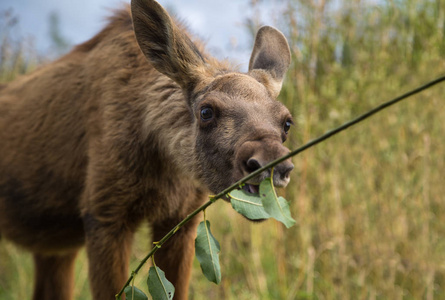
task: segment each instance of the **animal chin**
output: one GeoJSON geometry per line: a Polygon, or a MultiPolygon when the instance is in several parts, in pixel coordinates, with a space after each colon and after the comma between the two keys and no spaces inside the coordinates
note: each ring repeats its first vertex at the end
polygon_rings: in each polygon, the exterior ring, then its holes
{"type": "Polygon", "coordinates": [[[259,194],[259,185],[250,184],[246,184],[242,187],[244,188],[242,189],[248,193],[255,194],[259,194]]]}

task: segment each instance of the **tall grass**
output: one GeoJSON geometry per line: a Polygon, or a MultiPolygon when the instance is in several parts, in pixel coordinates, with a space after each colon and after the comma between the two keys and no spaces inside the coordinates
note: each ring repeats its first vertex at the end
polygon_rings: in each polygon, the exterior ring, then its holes
{"type": "Polygon", "coordinates": [[[39,55],[35,48],[33,39],[29,37],[24,38],[20,31],[18,18],[17,18],[11,9],[6,11],[0,11],[0,83],[10,81],[22,74],[32,71],[36,66],[44,61],[43,56],[39,55]]]}
{"type": "MultiPolygon", "coordinates": [[[[297,225],[287,230],[277,222],[250,223],[236,213],[227,203],[218,202],[207,211],[215,236],[221,244],[222,283],[218,286],[206,281],[197,263],[192,273],[191,299],[445,299],[445,123],[445,86],[438,86],[397,105],[357,126],[294,158],[295,168],[290,186],[282,192],[290,202],[297,225]]],[[[292,149],[336,126],[397,95],[445,73],[445,1],[421,0],[376,2],[355,1],[289,0],[276,25],[286,31],[292,48],[293,62],[282,91],[280,98],[293,112],[295,123],[288,145],[292,149]]],[[[20,299],[29,297],[32,274],[29,255],[18,252],[11,244],[4,241],[0,244],[0,299],[20,299]]],[[[89,299],[85,257],[82,253],[77,265],[76,299],[89,299]]],[[[148,249],[147,233],[145,228],[136,239],[134,264],[148,249]]],[[[145,274],[135,279],[144,287],[145,274]]]]}
{"type": "MultiPolygon", "coordinates": [[[[195,299],[206,299],[201,290],[217,299],[445,299],[445,167],[444,120],[445,116],[444,87],[440,86],[396,106],[387,111],[293,159],[296,166],[290,186],[284,191],[299,224],[289,230],[270,221],[264,224],[249,224],[226,207],[215,208],[213,218],[218,221],[216,236],[222,241],[223,281],[221,287],[199,285],[195,299]]],[[[377,5],[359,1],[302,1],[290,1],[279,26],[287,30],[293,52],[293,63],[280,98],[293,112],[297,122],[288,145],[293,149],[305,142],[391,98],[440,75],[445,73],[444,1],[379,1],[377,5]]]]}

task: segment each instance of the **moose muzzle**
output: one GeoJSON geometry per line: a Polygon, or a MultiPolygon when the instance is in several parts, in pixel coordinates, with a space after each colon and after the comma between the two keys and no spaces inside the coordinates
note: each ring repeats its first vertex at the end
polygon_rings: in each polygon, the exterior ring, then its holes
{"type": "MultiPolygon", "coordinates": [[[[272,161],[277,159],[289,153],[289,149],[282,145],[281,141],[273,138],[266,138],[260,140],[248,141],[242,144],[236,155],[236,164],[238,167],[239,179],[261,168],[272,161]]],[[[273,182],[275,187],[285,187],[289,183],[290,177],[290,173],[294,167],[290,159],[288,159],[273,167],[273,182]]],[[[266,178],[271,176],[271,169],[267,169],[246,183],[245,190],[251,193],[257,193],[259,183],[266,178]]]]}

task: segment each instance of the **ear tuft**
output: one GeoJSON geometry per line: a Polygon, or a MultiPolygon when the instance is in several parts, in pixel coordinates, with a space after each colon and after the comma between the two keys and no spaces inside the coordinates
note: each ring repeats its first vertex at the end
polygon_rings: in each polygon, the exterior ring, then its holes
{"type": "Polygon", "coordinates": [[[249,64],[249,71],[260,70],[266,71],[271,78],[273,83],[268,85],[272,90],[270,91],[273,96],[277,97],[280,91],[285,74],[291,62],[291,55],[289,46],[285,37],[281,32],[274,28],[269,26],[262,26],[259,30],[256,36],[254,47],[251,56],[249,64]]]}

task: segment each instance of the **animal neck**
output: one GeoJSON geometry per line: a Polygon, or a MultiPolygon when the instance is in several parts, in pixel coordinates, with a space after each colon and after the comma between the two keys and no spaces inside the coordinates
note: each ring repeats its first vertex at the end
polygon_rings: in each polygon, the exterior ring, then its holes
{"type": "Polygon", "coordinates": [[[146,100],[145,115],[143,121],[143,138],[154,146],[169,163],[171,168],[176,170],[182,175],[191,178],[196,177],[195,156],[196,126],[193,114],[180,88],[170,80],[165,77],[165,82],[154,84],[146,94],[146,100]],[[151,90],[155,93],[151,95],[151,90]]]}

